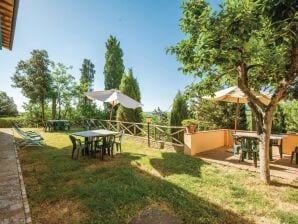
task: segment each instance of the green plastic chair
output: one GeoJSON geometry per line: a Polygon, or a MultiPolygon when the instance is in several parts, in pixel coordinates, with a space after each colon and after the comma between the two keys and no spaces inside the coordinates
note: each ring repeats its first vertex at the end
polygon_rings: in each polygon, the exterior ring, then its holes
{"type": "Polygon", "coordinates": [[[239,162],[242,161],[243,163],[245,157],[246,159],[248,156],[249,150],[250,152],[249,148],[250,144],[249,143],[249,139],[247,138],[241,138],[240,143],[241,141],[241,152],[239,160],[239,162]]]}
{"type": "Polygon", "coordinates": [[[256,140],[252,140],[252,152],[253,156],[254,166],[257,167],[257,161],[259,156],[258,141],[256,140]]]}
{"type": "Polygon", "coordinates": [[[233,145],[233,149],[234,157],[236,157],[236,154],[239,154],[239,152],[241,149],[241,142],[240,140],[242,139],[235,136],[233,136],[233,140],[234,138],[233,143],[234,141],[233,145]]]}

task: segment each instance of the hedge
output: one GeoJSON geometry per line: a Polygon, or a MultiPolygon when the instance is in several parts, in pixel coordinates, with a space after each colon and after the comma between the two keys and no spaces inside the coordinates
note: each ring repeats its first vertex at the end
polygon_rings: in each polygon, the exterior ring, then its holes
{"type": "Polygon", "coordinates": [[[13,123],[16,123],[22,127],[37,127],[35,126],[37,125],[32,122],[27,120],[22,117],[0,117],[0,128],[11,128],[13,123]]]}

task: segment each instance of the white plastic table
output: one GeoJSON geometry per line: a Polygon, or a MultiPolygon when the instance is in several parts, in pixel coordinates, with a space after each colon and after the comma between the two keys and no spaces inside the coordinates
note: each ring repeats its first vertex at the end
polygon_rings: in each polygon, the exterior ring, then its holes
{"type": "MultiPolygon", "coordinates": [[[[107,144],[106,137],[110,136],[114,136],[120,133],[117,132],[103,129],[99,129],[97,130],[92,130],[77,132],[72,133],[72,135],[80,136],[85,138],[85,142],[89,141],[88,140],[88,138],[90,138],[92,139],[91,141],[93,142],[93,138],[96,137],[102,137],[103,139],[103,148],[105,149],[107,148],[107,144]]],[[[92,149],[92,146],[91,147],[92,149]]]]}

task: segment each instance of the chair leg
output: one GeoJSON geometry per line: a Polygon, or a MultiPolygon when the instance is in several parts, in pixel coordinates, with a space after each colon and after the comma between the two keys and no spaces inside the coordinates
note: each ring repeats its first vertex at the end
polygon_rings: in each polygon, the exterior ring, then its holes
{"type": "Polygon", "coordinates": [[[296,152],[296,164],[298,164],[298,152],[296,152]]]}
{"type": "Polygon", "coordinates": [[[244,162],[244,158],[246,158],[247,154],[247,152],[243,151],[242,152],[241,161],[244,162]]]}
{"type": "Polygon", "coordinates": [[[72,156],[71,154],[72,159],[74,159],[74,154],[75,150],[73,148],[72,152],[72,156]]]}
{"type": "MultiPolygon", "coordinates": [[[[292,163],[294,155],[294,152],[292,152],[291,155],[291,165],[292,163]]],[[[296,155],[297,155],[297,154],[296,153],[296,155]]],[[[297,161],[296,160],[296,162],[297,162],[297,161]]]]}
{"type": "Polygon", "coordinates": [[[122,153],[122,147],[120,142],[119,146],[120,150],[120,153],[122,153]]]}
{"type": "Polygon", "coordinates": [[[111,147],[111,157],[114,157],[113,153],[114,149],[114,144],[112,144],[111,147]]]}
{"type": "Polygon", "coordinates": [[[280,145],[279,148],[280,159],[282,159],[282,147],[280,145]]]}

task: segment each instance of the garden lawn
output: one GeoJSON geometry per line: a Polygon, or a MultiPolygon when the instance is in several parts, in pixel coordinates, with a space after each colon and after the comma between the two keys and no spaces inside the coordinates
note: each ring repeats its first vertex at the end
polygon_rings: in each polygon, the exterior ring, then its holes
{"type": "Polygon", "coordinates": [[[258,174],[217,165],[213,165],[182,154],[148,148],[144,145],[130,140],[124,140],[122,154],[116,154],[114,158],[105,157],[105,160],[79,158],[79,160],[72,160],[70,156],[71,144],[67,133],[45,133],[40,131],[46,140],[43,148],[34,147],[18,150],[29,201],[33,223],[129,223],[131,219],[147,209],[153,207],[168,211],[176,216],[185,223],[298,223],[298,192],[297,187],[277,179],[273,179],[273,185],[269,186],[263,185],[259,179],[258,174]]]}

